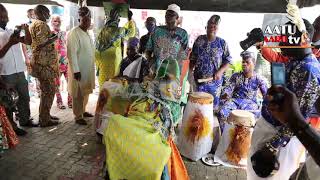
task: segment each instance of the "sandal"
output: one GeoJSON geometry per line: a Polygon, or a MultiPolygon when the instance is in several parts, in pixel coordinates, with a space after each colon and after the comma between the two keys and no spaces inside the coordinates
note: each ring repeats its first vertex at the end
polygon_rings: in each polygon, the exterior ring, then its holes
{"type": "Polygon", "coordinates": [[[41,127],[45,127],[56,126],[60,123],[56,121],[50,121],[52,120],[45,122],[41,122],[40,125],[41,127]]]}
{"type": "Polygon", "coordinates": [[[76,124],[83,125],[87,125],[87,122],[83,119],[79,119],[75,121],[76,124]]]}

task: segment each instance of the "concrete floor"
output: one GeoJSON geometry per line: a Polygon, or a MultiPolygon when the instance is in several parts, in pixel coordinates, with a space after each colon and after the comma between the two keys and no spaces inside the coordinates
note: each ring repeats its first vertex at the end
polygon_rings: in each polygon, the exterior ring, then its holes
{"type": "MultiPolygon", "coordinates": [[[[92,125],[93,119],[89,119],[89,126],[80,126],[74,123],[71,109],[59,110],[54,103],[52,110],[52,114],[61,118],[61,124],[56,127],[44,128],[26,128],[28,134],[24,137],[20,137],[20,143],[15,149],[11,149],[5,152],[0,159],[0,180],[33,180],[56,179],[63,180],[67,179],[84,180],[95,180],[104,179],[104,173],[103,168],[105,156],[104,152],[104,148],[98,141],[92,125]]],[[[221,166],[215,167],[210,167],[205,165],[200,161],[194,162],[184,159],[189,175],[191,180],[245,180],[246,177],[245,170],[229,168],[221,166]]],[[[38,108],[39,98],[31,98],[32,113],[33,117],[37,120],[38,112],[38,108]]],[[[97,99],[97,95],[91,95],[88,110],[94,114],[95,104],[97,99]]],[[[63,98],[66,99],[66,93],[63,98]]]]}

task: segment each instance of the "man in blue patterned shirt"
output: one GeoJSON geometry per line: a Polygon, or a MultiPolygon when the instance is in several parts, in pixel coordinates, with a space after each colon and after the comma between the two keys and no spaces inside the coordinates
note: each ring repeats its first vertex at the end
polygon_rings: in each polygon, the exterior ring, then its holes
{"type": "MultiPolygon", "coordinates": [[[[258,121],[252,136],[252,142],[249,157],[253,158],[252,161],[248,161],[247,175],[248,179],[257,179],[257,173],[261,172],[260,170],[266,169],[267,164],[274,164],[269,162],[274,156],[279,162],[280,166],[276,173],[269,176],[268,179],[288,179],[291,175],[299,166],[299,164],[304,158],[303,154],[305,149],[301,143],[290,131],[287,127],[282,125],[278,120],[273,117],[267,108],[268,101],[265,101],[262,110],[262,116],[263,118],[258,121]],[[256,157],[260,159],[259,161],[255,161],[256,157]]],[[[305,119],[308,119],[313,111],[316,100],[320,97],[320,64],[312,53],[311,48],[282,48],[282,53],[289,57],[289,61],[286,67],[286,85],[288,89],[294,93],[297,97],[301,112],[305,119]]],[[[292,35],[295,38],[302,38],[296,46],[310,46],[310,42],[305,35],[298,31],[298,27],[296,33],[292,35]]],[[[294,45],[282,43],[283,46],[294,45]]],[[[292,23],[288,23],[286,24],[293,25],[292,23]]]]}
{"type": "Polygon", "coordinates": [[[225,72],[228,68],[231,62],[231,58],[229,50],[227,44],[224,39],[216,36],[216,35],[220,21],[220,17],[218,15],[214,15],[208,20],[207,27],[207,34],[199,36],[196,40],[193,47],[190,60],[190,67],[191,71],[194,70],[194,77],[197,87],[197,91],[209,93],[213,95],[214,99],[214,108],[217,109],[219,102],[219,98],[225,72]]]}
{"type": "Polygon", "coordinates": [[[254,53],[246,51],[240,54],[243,58],[242,63],[243,72],[233,74],[230,79],[226,87],[223,89],[221,99],[221,107],[219,112],[218,117],[223,121],[227,120],[231,111],[236,109],[247,110],[255,114],[256,117],[259,117],[260,113],[259,106],[257,100],[259,89],[261,93],[264,97],[267,92],[267,85],[265,81],[258,75],[254,72],[255,60],[254,53]]]}

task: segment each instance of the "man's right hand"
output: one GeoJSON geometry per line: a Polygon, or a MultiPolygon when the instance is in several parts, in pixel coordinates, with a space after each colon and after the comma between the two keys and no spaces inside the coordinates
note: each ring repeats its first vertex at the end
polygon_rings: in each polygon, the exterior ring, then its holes
{"type": "Polygon", "coordinates": [[[12,45],[14,45],[20,42],[20,37],[14,34],[12,34],[9,39],[9,43],[12,45]]]}
{"type": "Polygon", "coordinates": [[[24,31],[29,31],[29,27],[28,24],[21,24],[21,29],[26,30],[24,31]]]}
{"type": "Polygon", "coordinates": [[[78,81],[82,80],[81,79],[81,73],[79,72],[75,73],[74,74],[74,79],[78,81]]]}
{"type": "Polygon", "coordinates": [[[264,43],[265,42],[257,42],[255,45],[258,50],[260,50],[264,43]]]}
{"type": "Polygon", "coordinates": [[[302,113],[301,115],[300,109],[296,95],[292,92],[286,88],[281,86],[276,86],[278,87],[272,87],[268,90],[267,97],[267,98],[270,102],[268,106],[269,111],[272,115],[274,117],[282,123],[287,125],[288,121],[292,121],[296,119],[303,118],[302,113]],[[277,103],[273,101],[273,95],[277,93],[279,93],[283,95],[283,99],[280,104],[277,103]]]}

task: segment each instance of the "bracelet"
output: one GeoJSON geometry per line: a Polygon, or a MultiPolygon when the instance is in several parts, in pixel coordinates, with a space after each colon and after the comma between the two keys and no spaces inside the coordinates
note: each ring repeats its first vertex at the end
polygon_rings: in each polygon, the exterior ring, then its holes
{"type": "Polygon", "coordinates": [[[279,149],[275,147],[269,142],[268,143],[267,141],[266,146],[268,149],[270,151],[275,154],[279,151],[279,149]]]}
{"type": "Polygon", "coordinates": [[[293,135],[293,134],[290,130],[290,129],[286,127],[282,127],[279,131],[270,141],[266,143],[266,146],[271,152],[276,153],[279,151],[279,147],[281,146],[283,147],[287,145],[293,135]]]}

